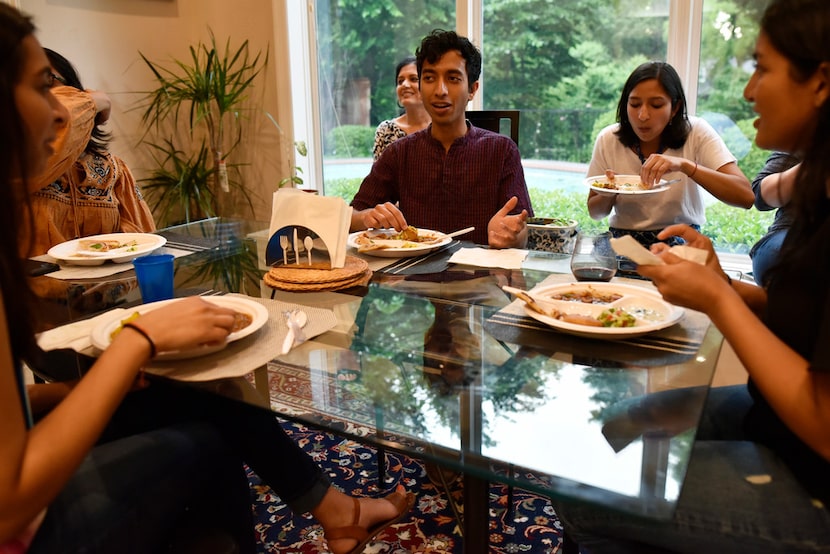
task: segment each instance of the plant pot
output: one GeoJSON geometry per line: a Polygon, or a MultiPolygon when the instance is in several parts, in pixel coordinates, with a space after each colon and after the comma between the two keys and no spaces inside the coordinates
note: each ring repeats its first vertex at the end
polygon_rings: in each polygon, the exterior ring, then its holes
{"type": "Polygon", "coordinates": [[[572,252],[577,233],[578,221],[571,219],[565,220],[557,218],[528,218],[528,232],[527,249],[568,254],[572,252]]]}

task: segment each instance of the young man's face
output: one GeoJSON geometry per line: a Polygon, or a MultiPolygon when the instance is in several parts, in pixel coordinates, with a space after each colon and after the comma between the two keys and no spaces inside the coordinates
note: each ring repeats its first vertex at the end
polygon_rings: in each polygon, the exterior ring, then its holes
{"type": "Polygon", "coordinates": [[[473,97],[478,88],[478,82],[474,82],[471,90],[466,70],[465,60],[457,50],[452,50],[447,52],[434,64],[424,61],[421,72],[420,85],[421,96],[426,110],[431,116],[433,125],[442,126],[452,124],[465,119],[465,113],[467,104],[473,97]]]}

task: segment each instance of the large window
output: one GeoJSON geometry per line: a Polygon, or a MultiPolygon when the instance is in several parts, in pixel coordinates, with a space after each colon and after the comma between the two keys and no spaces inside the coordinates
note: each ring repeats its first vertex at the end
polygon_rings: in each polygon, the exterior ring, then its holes
{"type": "MultiPolygon", "coordinates": [[[[308,159],[316,189],[350,199],[362,178],[369,172],[374,129],[380,121],[399,115],[394,88],[394,67],[402,57],[413,54],[421,38],[434,28],[457,29],[482,49],[484,60],[481,89],[473,108],[521,110],[520,148],[535,209],[542,216],[560,216],[563,209],[574,211],[582,226],[606,226],[606,222],[591,222],[584,207],[584,189],[580,188],[596,133],[613,120],[623,81],[637,65],[652,58],[672,62],[684,79],[691,112],[705,117],[721,133],[750,180],[767,156],[753,145],[752,110],[742,98],[742,90],[751,70],[751,57],[761,7],[753,0],[524,0],[317,0],[308,22],[314,47],[311,84],[316,93],[307,104],[293,100],[300,111],[310,112],[316,143],[308,159]]],[[[763,215],[743,237],[725,237],[726,249],[745,250],[757,231],[758,237],[770,220],[763,215]]],[[[729,208],[722,216],[724,221],[733,221],[736,214],[757,218],[757,213],[729,208]]]]}

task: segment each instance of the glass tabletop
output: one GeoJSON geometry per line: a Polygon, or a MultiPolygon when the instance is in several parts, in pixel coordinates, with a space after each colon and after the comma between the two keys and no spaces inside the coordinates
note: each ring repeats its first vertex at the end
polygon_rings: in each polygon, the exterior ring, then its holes
{"type": "Polygon", "coordinates": [[[634,340],[612,341],[567,336],[538,326],[518,310],[505,320],[512,301],[501,289],[502,284],[528,288],[550,276],[537,270],[447,270],[440,273],[399,277],[379,273],[359,297],[343,294],[276,294],[278,299],[318,306],[327,304],[338,315],[339,327],[272,361],[257,381],[259,390],[269,398],[271,409],[289,419],[325,427],[359,440],[433,461],[490,480],[506,481],[546,495],[581,499],[656,518],[670,517],[681,489],[697,425],[722,342],[720,334],[699,314],[688,313],[683,322],[664,332],[634,340]]]}
{"type": "MultiPolygon", "coordinates": [[[[311,424],[386,450],[393,450],[455,469],[483,480],[507,482],[548,496],[583,500],[655,518],[670,518],[681,489],[699,419],[723,339],[703,314],[690,311],[674,326],[631,340],[607,340],[566,335],[532,318],[501,287],[525,288],[569,281],[567,255],[531,252],[520,269],[511,270],[447,265],[451,252],[463,245],[455,241],[442,252],[399,264],[395,259],[369,260],[375,272],[369,285],[339,292],[289,292],[269,290],[258,281],[266,270],[256,244],[267,240],[267,224],[216,218],[163,230],[169,248],[193,251],[177,258],[177,294],[237,291],[279,302],[323,309],[337,320],[335,327],[279,356],[282,340],[274,341],[272,361],[230,386],[225,381],[195,384],[257,405],[287,419],[311,424]]],[[[130,286],[131,273],[79,282],[85,292],[95,287],[130,286]]],[[[71,321],[108,308],[99,305],[65,315],[71,321]]],[[[134,286],[121,302],[141,301],[134,286]]],[[[613,280],[648,287],[648,281],[613,280]]]]}

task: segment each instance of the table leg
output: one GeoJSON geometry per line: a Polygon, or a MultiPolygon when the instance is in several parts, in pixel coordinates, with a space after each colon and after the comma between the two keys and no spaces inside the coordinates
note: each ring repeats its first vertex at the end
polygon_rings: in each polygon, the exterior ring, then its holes
{"type": "Polygon", "coordinates": [[[463,480],[464,484],[463,553],[468,554],[481,554],[489,551],[489,481],[465,473],[463,480]]]}

